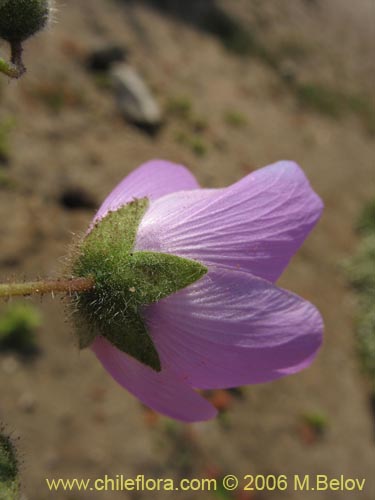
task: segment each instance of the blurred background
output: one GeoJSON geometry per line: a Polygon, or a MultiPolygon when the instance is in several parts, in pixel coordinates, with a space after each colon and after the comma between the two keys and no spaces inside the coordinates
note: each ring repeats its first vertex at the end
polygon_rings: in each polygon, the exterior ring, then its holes
{"type": "MultiPolygon", "coordinates": [[[[371,0],[189,0],[63,0],[56,2],[55,19],[50,28],[26,44],[25,61],[29,73],[17,83],[0,77],[0,280],[59,276],[74,235],[84,233],[97,207],[120,179],[147,159],[162,158],[188,165],[204,187],[227,186],[255,169],[281,159],[293,159],[300,164],[325,203],[325,214],[279,283],[316,304],[325,319],[325,343],[315,363],[306,372],[269,384],[207,394],[222,412],[216,421],[186,426],[158,416],[143,407],[107,375],[89,350],[79,352],[59,297],[0,303],[0,419],[19,440],[23,491],[28,500],[60,499],[149,498],[151,493],[48,493],[44,478],[98,478],[106,474],[174,478],[256,474],[323,474],[367,479],[366,493],[334,492],[264,492],[243,494],[188,492],[169,495],[183,499],[229,499],[374,498],[375,442],[375,315],[374,308],[375,204],[375,121],[374,98],[375,3],[371,0]]],[[[151,498],[164,499],[167,493],[154,491],[151,498]]],[[[0,48],[3,56],[7,50],[5,42],[0,48]]]]}

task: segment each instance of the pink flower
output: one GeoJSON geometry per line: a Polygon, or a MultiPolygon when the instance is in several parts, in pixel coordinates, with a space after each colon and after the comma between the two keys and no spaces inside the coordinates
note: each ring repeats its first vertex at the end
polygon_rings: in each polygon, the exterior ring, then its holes
{"type": "Polygon", "coordinates": [[[303,172],[294,162],[282,161],[256,171],[231,186],[221,189],[201,189],[192,174],[184,167],[156,159],[143,165],[126,177],[105,200],[94,220],[100,220],[110,211],[115,211],[135,198],[149,197],[150,205],[140,224],[134,249],[173,254],[198,261],[208,267],[208,273],[193,284],[155,303],[145,307],[143,317],[160,357],[162,370],[158,372],[117,349],[103,337],[97,337],[91,347],[105,368],[117,382],[151,408],[170,417],[188,422],[206,420],[215,417],[216,409],[194,389],[224,388],[268,382],[299,371],[311,364],[321,344],[323,326],[321,316],[313,305],[297,296],[274,285],[292,257],[320,217],[323,205],[311,187],[303,172]]]}

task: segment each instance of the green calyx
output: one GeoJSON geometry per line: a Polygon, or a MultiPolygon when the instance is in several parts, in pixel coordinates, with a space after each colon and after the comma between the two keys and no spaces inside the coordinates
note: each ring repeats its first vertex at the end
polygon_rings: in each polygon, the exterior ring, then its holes
{"type": "Polygon", "coordinates": [[[15,500],[19,498],[19,480],[18,476],[19,472],[19,464],[14,446],[10,438],[0,429],[0,500],[15,500]]]}
{"type": "Polygon", "coordinates": [[[49,18],[50,8],[50,0],[2,0],[0,3],[0,37],[11,43],[18,42],[22,42],[45,27],[49,18]]]}
{"type": "Polygon", "coordinates": [[[149,334],[142,313],[146,306],[156,302],[184,288],[198,280],[207,272],[207,268],[198,262],[173,255],[144,251],[133,251],[138,228],[142,218],[148,207],[148,199],[136,200],[109,214],[95,225],[83,242],[80,253],[73,266],[73,274],[77,277],[94,277],[95,289],[77,294],[75,301],[75,315],[77,319],[80,348],[88,347],[97,335],[102,335],[120,350],[128,354],[157,371],[161,370],[160,358],[149,334]]]}

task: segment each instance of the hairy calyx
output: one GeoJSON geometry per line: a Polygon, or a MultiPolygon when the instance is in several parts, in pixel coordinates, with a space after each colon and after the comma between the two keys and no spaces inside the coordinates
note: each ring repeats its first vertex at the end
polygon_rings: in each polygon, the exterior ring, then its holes
{"type": "Polygon", "coordinates": [[[76,294],[74,301],[74,314],[76,321],[80,348],[88,347],[97,335],[105,337],[116,347],[157,371],[161,370],[160,359],[142,315],[144,308],[186,287],[201,278],[208,269],[198,262],[173,255],[144,251],[133,251],[139,225],[149,205],[147,198],[132,201],[116,211],[109,213],[93,227],[82,243],[77,257],[73,265],[73,275],[77,277],[92,277],[95,282],[95,289],[76,294]]]}

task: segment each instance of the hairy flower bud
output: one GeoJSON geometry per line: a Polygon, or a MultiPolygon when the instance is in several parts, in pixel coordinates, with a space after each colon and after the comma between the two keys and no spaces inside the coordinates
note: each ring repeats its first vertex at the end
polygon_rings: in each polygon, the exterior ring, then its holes
{"type": "Polygon", "coordinates": [[[0,37],[11,43],[22,42],[45,27],[48,21],[50,12],[50,0],[0,0],[0,37]]]}

